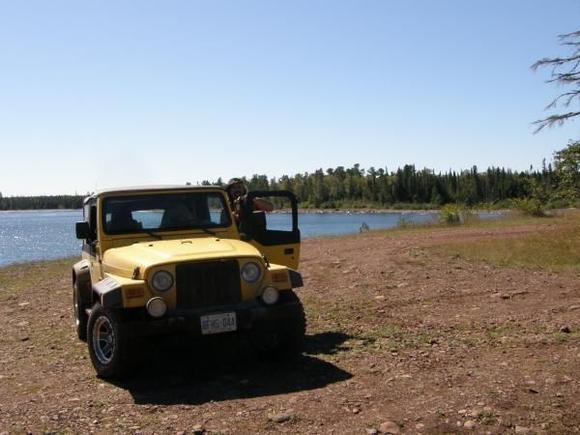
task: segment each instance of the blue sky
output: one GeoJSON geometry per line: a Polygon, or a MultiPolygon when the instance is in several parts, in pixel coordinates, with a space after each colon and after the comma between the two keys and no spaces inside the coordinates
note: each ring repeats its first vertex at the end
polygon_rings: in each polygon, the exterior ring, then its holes
{"type": "Polygon", "coordinates": [[[0,190],[4,195],[82,193],[109,186],[195,182],[257,173],[275,176],[357,163],[364,167],[395,167],[409,163],[440,170],[498,165],[520,170],[535,166],[580,133],[578,121],[534,135],[531,122],[547,114],[542,110],[560,89],[544,84],[548,72],[533,73],[528,67],[538,58],[566,53],[556,40],[558,34],[578,30],[580,3],[575,0],[375,1],[307,1],[110,1],[88,2],[42,1],[0,2],[0,146],[3,163],[0,173],[0,190]]]}

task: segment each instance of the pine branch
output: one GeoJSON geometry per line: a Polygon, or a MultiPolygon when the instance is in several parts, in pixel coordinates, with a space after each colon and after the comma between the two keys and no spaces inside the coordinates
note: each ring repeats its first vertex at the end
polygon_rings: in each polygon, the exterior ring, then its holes
{"type": "Polygon", "coordinates": [[[570,32],[572,33],[558,35],[558,39],[561,41],[566,41],[567,39],[580,38],[580,31],[576,31],[574,32],[570,32]]]}
{"type": "Polygon", "coordinates": [[[580,111],[578,112],[570,112],[563,114],[551,115],[546,118],[534,122],[532,123],[538,126],[534,132],[534,134],[538,132],[547,127],[552,127],[555,125],[562,125],[566,121],[572,118],[580,115],[580,111]]]}
{"type": "Polygon", "coordinates": [[[568,107],[575,98],[580,98],[580,89],[573,91],[564,93],[555,98],[548,106],[546,106],[544,110],[547,110],[556,107],[558,104],[559,100],[560,100],[564,98],[567,100],[562,104],[564,107],[568,107]]]}
{"type": "Polygon", "coordinates": [[[551,79],[546,81],[546,83],[552,83],[559,82],[567,84],[576,82],[580,82],[580,71],[575,72],[561,73],[556,75],[551,79]]]}
{"type": "Polygon", "coordinates": [[[537,61],[530,68],[535,71],[539,68],[548,65],[552,65],[556,67],[572,62],[580,62],[580,53],[566,57],[548,58],[544,58],[537,61]]]}
{"type": "MultiPolygon", "coordinates": [[[[572,47],[572,53],[567,56],[540,59],[531,65],[531,69],[535,71],[539,68],[551,66],[551,78],[545,82],[550,83],[556,83],[566,86],[570,86],[574,89],[562,93],[555,98],[545,109],[545,110],[554,108],[558,106],[569,107],[572,103],[580,98],[580,31],[570,33],[557,36],[561,45],[572,47]]],[[[546,127],[551,127],[555,125],[561,125],[572,118],[580,115],[580,112],[574,111],[566,113],[551,115],[545,118],[532,123],[537,126],[534,133],[537,133],[546,127]]]]}

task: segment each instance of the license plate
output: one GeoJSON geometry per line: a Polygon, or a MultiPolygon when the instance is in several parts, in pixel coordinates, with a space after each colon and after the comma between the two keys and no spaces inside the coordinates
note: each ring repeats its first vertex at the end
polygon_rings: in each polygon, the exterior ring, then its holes
{"type": "Polygon", "coordinates": [[[220,333],[233,331],[237,331],[237,327],[236,314],[233,312],[227,312],[229,313],[224,313],[201,316],[201,331],[203,335],[215,334],[220,333]]]}

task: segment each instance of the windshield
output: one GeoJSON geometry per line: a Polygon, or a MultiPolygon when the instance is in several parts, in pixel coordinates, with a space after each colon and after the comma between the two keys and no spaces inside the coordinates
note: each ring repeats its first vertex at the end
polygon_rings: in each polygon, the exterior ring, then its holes
{"type": "Polygon", "coordinates": [[[231,223],[229,213],[225,203],[223,194],[216,192],[190,192],[186,193],[179,193],[105,198],[103,204],[103,218],[105,234],[117,234],[156,231],[173,231],[222,227],[228,227],[231,223]]]}

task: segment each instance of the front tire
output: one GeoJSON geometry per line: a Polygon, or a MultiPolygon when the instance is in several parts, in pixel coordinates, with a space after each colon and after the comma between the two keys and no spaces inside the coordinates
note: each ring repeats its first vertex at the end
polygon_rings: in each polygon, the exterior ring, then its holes
{"type": "Polygon", "coordinates": [[[304,343],[306,327],[306,321],[303,306],[298,297],[292,292],[291,298],[295,303],[291,315],[279,323],[273,330],[256,334],[254,344],[261,356],[267,359],[272,359],[277,360],[298,358],[304,350],[304,343]]]}
{"type": "Polygon", "coordinates": [[[90,357],[93,365],[99,377],[106,378],[120,378],[127,374],[129,366],[129,359],[130,353],[126,325],[123,324],[117,312],[109,308],[104,308],[98,303],[93,306],[88,320],[87,331],[87,339],[90,357]]]}
{"type": "Polygon", "coordinates": [[[278,347],[275,352],[278,357],[291,358],[295,358],[301,355],[304,349],[305,336],[306,330],[306,320],[303,306],[300,300],[297,298],[297,304],[295,312],[291,320],[280,327],[279,334],[279,340],[278,347]]]}

